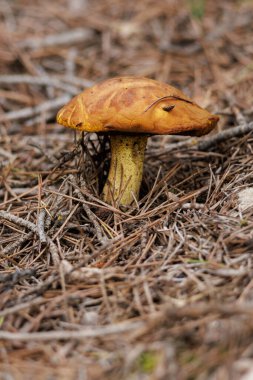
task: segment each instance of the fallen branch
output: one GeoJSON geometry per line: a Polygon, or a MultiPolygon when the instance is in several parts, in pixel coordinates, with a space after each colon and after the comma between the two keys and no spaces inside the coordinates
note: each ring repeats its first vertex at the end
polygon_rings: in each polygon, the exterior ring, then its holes
{"type": "Polygon", "coordinates": [[[13,315],[18,312],[27,308],[44,303],[45,303],[45,298],[43,297],[40,297],[36,298],[27,302],[24,302],[19,304],[15,304],[15,305],[8,308],[6,308],[0,311],[0,318],[6,317],[7,316],[11,314],[12,315],[13,315]]]}
{"type": "MultiPolygon", "coordinates": [[[[32,231],[37,235],[39,235],[37,226],[33,223],[29,221],[23,219],[4,211],[0,211],[0,218],[2,218],[11,222],[15,223],[28,229],[32,231]]],[[[54,265],[58,265],[60,261],[57,247],[56,246],[51,239],[47,236],[46,237],[46,242],[49,246],[49,249],[54,265]]]]}
{"type": "Polygon", "coordinates": [[[84,264],[79,262],[77,267],[74,267],[70,262],[66,260],[62,260],[60,265],[64,275],[68,276],[70,280],[74,281],[78,281],[87,284],[97,284],[101,283],[102,277],[104,281],[113,280],[117,279],[118,281],[122,281],[126,279],[126,276],[123,271],[119,268],[105,268],[103,269],[91,267],[80,267],[80,264],[84,264]]]}
{"type": "Polygon", "coordinates": [[[12,285],[19,281],[20,279],[30,277],[35,275],[36,274],[36,270],[34,269],[25,269],[21,270],[17,269],[15,272],[6,274],[0,274],[0,283],[5,283],[3,284],[7,285],[11,283],[12,285]]]}
{"type": "Polygon", "coordinates": [[[49,86],[64,90],[64,91],[69,93],[70,94],[74,95],[78,93],[79,89],[75,86],[77,82],[77,80],[74,86],[64,83],[60,80],[54,77],[48,76],[44,76],[38,77],[30,75],[5,75],[7,76],[2,75],[1,77],[0,75],[0,84],[19,84],[24,83],[28,84],[35,85],[49,86]]]}
{"type": "Polygon", "coordinates": [[[72,29],[68,31],[60,33],[41,37],[42,38],[30,38],[25,40],[18,43],[18,46],[24,48],[36,49],[53,46],[54,47],[57,45],[64,45],[71,44],[79,42],[83,42],[91,39],[94,37],[94,33],[91,29],[85,28],[75,28],[77,29],[72,29]]]}
{"type": "Polygon", "coordinates": [[[31,238],[32,238],[33,234],[33,231],[30,231],[30,232],[26,234],[21,236],[20,238],[16,240],[11,244],[7,246],[3,249],[2,250],[2,255],[5,255],[9,253],[10,252],[12,252],[22,244],[31,238]]]}
{"type": "Polygon", "coordinates": [[[46,210],[45,209],[41,209],[38,218],[37,227],[38,233],[41,243],[46,243],[47,239],[46,237],[44,225],[45,223],[46,210]]]}
{"type": "Polygon", "coordinates": [[[65,95],[52,100],[50,100],[33,107],[29,107],[25,108],[19,110],[11,111],[0,116],[0,122],[9,121],[19,119],[27,118],[53,109],[57,109],[63,105],[70,100],[70,96],[69,95],[65,95]]]}
{"type": "Polygon", "coordinates": [[[25,74],[18,75],[0,75],[0,84],[17,84],[24,83],[32,85],[37,85],[54,87],[60,89],[61,89],[70,94],[75,95],[82,89],[94,85],[94,81],[89,80],[84,78],[80,78],[75,76],[59,76],[58,78],[48,75],[39,77],[25,74]]]}
{"type": "Polygon", "coordinates": [[[229,129],[220,132],[212,136],[209,136],[202,140],[198,144],[198,140],[195,136],[181,141],[181,139],[178,141],[173,143],[167,144],[165,149],[161,150],[159,145],[159,149],[148,150],[148,155],[152,158],[161,156],[174,150],[182,149],[186,148],[187,149],[196,149],[202,151],[207,151],[215,145],[221,142],[225,141],[234,137],[240,137],[244,135],[253,131],[253,122],[250,123],[233,127],[229,129]]]}
{"type": "Polygon", "coordinates": [[[239,137],[244,136],[244,135],[253,131],[253,122],[250,122],[250,123],[237,126],[220,132],[215,135],[210,137],[205,140],[200,142],[197,146],[197,149],[200,150],[204,151],[209,149],[215,145],[222,142],[232,138],[235,137],[239,137]]]}
{"type": "Polygon", "coordinates": [[[86,202],[84,197],[80,190],[76,181],[75,177],[72,174],[68,176],[71,182],[72,186],[74,186],[74,195],[76,192],[77,197],[82,201],[82,206],[85,212],[92,223],[95,229],[97,237],[99,241],[102,245],[106,242],[107,238],[105,237],[101,228],[96,218],[96,216],[90,209],[87,203],[86,202]]]}
{"type": "Polygon", "coordinates": [[[99,337],[116,334],[120,334],[126,332],[139,329],[144,326],[142,322],[123,322],[119,323],[95,328],[87,328],[76,331],[68,330],[70,331],[52,331],[29,333],[15,333],[4,331],[0,331],[0,340],[15,341],[31,341],[38,340],[42,341],[61,340],[66,340],[73,339],[80,340],[88,338],[94,338],[99,337]]]}

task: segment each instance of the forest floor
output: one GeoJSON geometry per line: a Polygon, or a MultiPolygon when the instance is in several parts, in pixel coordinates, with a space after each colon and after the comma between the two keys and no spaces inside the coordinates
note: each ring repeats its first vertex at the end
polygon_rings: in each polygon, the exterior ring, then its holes
{"type": "Polygon", "coordinates": [[[253,61],[253,1],[163,0],[60,0],[54,1],[0,0],[0,326],[0,379],[97,380],[147,380],[180,379],[195,380],[248,380],[253,378],[253,61]],[[56,113],[69,99],[94,83],[118,75],[141,75],[169,83],[179,88],[212,113],[220,114],[219,126],[211,134],[200,139],[177,136],[155,136],[150,138],[146,153],[140,201],[124,211],[102,202],[99,195],[109,160],[108,141],[93,134],[80,135],[58,125],[55,120],[56,113]]]}

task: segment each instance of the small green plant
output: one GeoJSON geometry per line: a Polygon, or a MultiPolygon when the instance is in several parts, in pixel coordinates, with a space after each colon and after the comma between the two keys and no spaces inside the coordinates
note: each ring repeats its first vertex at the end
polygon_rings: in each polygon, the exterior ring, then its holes
{"type": "Polygon", "coordinates": [[[240,227],[246,227],[248,224],[248,220],[244,218],[242,219],[240,219],[240,227]]]}
{"type": "Polygon", "coordinates": [[[2,315],[0,318],[0,326],[1,328],[4,322],[4,318],[2,315]]]}
{"type": "Polygon", "coordinates": [[[205,9],[205,5],[206,1],[204,0],[188,0],[188,3],[190,8],[191,14],[194,19],[202,20],[203,16],[204,18],[205,9]]]}
{"type": "Polygon", "coordinates": [[[152,373],[156,367],[158,363],[158,355],[156,352],[152,351],[144,351],[146,352],[142,352],[137,361],[139,369],[144,373],[152,373]]]}

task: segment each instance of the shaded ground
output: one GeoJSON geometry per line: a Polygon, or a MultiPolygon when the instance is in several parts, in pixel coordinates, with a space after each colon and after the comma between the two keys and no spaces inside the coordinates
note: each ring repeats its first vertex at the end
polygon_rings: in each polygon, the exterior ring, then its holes
{"type": "Polygon", "coordinates": [[[241,191],[251,186],[253,175],[252,135],[253,55],[253,5],[251,1],[147,1],[81,1],[14,1],[0,0],[0,168],[1,172],[0,203],[0,310],[0,379],[247,379],[252,368],[253,308],[253,262],[253,215],[249,191],[247,197],[249,208],[243,206],[241,191]],[[139,204],[124,212],[102,203],[98,195],[108,164],[108,142],[93,135],[80,136],[55,124],[55,115],[60,106],[76,93],[95,82],[112,76],[129,74],[144,75],[176,85],[209,110],[222,116],[219,126],[220,139],[207,137],[202,140],[168,137],[152,137],[147,150],[144,176],[139,204]],[[236,130],[242,128],[238,137],[225,138],[222,130],[236,130]]]}

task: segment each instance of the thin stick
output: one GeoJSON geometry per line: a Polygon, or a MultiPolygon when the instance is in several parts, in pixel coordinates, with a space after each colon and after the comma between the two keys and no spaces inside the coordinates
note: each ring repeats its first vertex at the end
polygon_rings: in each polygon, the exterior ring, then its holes
{"type": "Polygon", "coordinates": [[[11,273],[4,274],[0,274],[0,283],[2,283],[7,286],[11,284],[12,285],[19,281],[20,279],[29,277],[34,276],[36,272],[35,269],[27,269],[19,270],[21,269],[16,269],[15,272],[11,273]]]}
{"type": "Polygon", "coordinates": [[[201,151],[207,151],[215,145],[228,139],[235,137],[240,137],[244,135],[253,131],[253,122],[237,126],[220,132],[212,136],[207,137],[199,143],[197,145],[197,138],[193,137],[194,138],[189,138],[185,140],[174,143],[167,144],[165,150],[159,150],[158,152],[154,149],[149,151],[150,157],[158,157],[162,155],[172,151],[172,150],[176,150],[180,148],[186,148],[197,149],[201,151]]]}
{"type": "Polygon", "coordinates": [[[239,137],[244,136],[244,135],[253,131],[253,122],[250,122],[250,123],[242,125],[237,126],[227,130],[222,131],[211,137],[203,141],[198,144],[197,149],[200,150],[204,151],[209,149],[215,145],[219,143],[227,140],[234,137],[239,137]]]}
{"type": "MultiPolygon", "coordinates": [[[[33,237],[33,231],[30,231],[30,232],[26,234],[21,236],[21,237],[16,240],[11,244],[7,246],[3,249],[2,250],[1,255],[5,255],[9,253],[10,252],[12,252],[23,243],[33,237]]],[[[6,259],[8,259],[7,256],[6,259]]]]}
{"type": "MultiPolygon", "coordinates": [[[[179,100],[192,104],[194,103],[188,99],[185,99],[175,95],[166,95],[168,96],[164,96],[159,98],[150,104],[144,111],[144,113],[146,112],[152,107],[158,103],[166,99],[172,99],[179,100]]],[[[174,104],[173,107],[174,109],[174,104]]]]}
{"type": "Polygon", "coordinates": [[[41,297],[40,297],[33,300],[19,304],[13,306],[0,311],[0,317],[4,317],[10,314],[14,314],[22,310],[30,307],[36,305],[40,304],[45,303],[45,298],[41,297]]]}
{"type": "MultiPolygon", "coordinates": [[[[26,228],[27,228],[32,231],[37,235],[38,235],[38,230],[37,226],[33,223],[29,221],[23,219],[4,211],[0,211],[0,218],[2,218],[9,221],[17,224],[26,228]]],[[[46,237],[46,241],[49,246],[49,250],[51,254],[54,265],[58,265],[60,261],[57,247],[56,246],[51,239],[47,236],[46,237]]]]}
{"type": "Polygon", "coordinates": [[[68,31],[56,34],[45,36],[41,38],[31,38],[20,42],[17,46],[24,48],[36,49],[53,46],[60,45],[72,44],[78,42],[83,42],[90,39],[94,37],[94,34],[92,30],[87,28],[75,28],[77,29],[72,29],[68,31]]]}
{"type": "Polygon", "coordinates": [[[39,213],[37,226],[39,238],[42,243],[47,243],[45,242],[47,241],[44,227],[45,221],[46,211],[45,209],[41,209],[39,213]]]}
{"type": "Polygon", "coordinates": [[[75,178],[71,173],[69,176],[69,177],[71,184],[75,187],[74,194],[76,193],[77,197],[82,201],[82,206],[88,217],[92,223],[95,229],[97,237],[100,243],[103,244],[105,243],[105,240],[107,240],[104,236],[102,229],[99,224],[96,218],[96,216],[90,209],[86,202],[84,197],[79,188],[75,178]]]}
{"type": "MultiPolygon", "coordinates": [[[[61,89],[70,94],[75,95],[79,91],[77,87],[73,87],[79,82],[75,79],[73,80],[74,84],[74,86],[64,83],[60,80],[54,77],[48,76],[44,76],[38,77],[30,75],[5,75],[7,76],[2,75],[1,77],[0,75],[0,84],[20,84],[25,83],[33,85],[36,85],[49,86],[61,89]]],[[[80,88],[80,83],[79,86],[80,88]]]]}
{"type": "Polygon", "coordinates": [[[38,340],[42,341],[61,340],[66,340],[73,339],[80,340],[88,338],[93,338],[122,333],[131,331],[132,330],[136,330],[143,327],[143,322],[123,322],[119,323],[95,328],[89,328],[81,329],[78,331],[69,330],[71,331],[52,331],[29,333],[15,333],[4,331],[0,331],[0,340],[15,341],[31,341],[38,340]]]}
{"type": "Polygon", "coordinates": [[[63,105],[70,100],[70,96],[69,95],[65,95],[52,100],[50,100],[42,103],[34,107],[27,107],[20,110],[12,111],[9,112],[0,116],[0,122],[9,121],[23,118],[27,118],[53,109],[57,109],[59,107],[63,105]]]}

